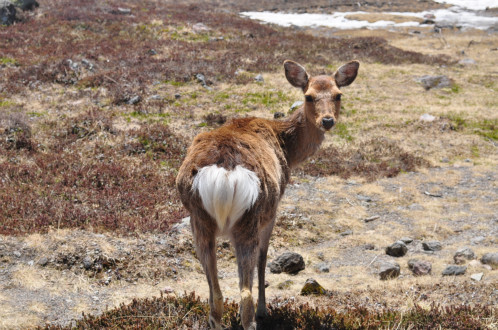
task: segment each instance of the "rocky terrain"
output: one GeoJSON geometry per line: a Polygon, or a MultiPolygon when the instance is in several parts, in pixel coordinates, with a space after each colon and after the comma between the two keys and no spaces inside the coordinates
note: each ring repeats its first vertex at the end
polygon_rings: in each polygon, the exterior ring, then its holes
{"type": "MultiPolygon", "coordinates": [[[[365,310],[373,314],[389,310],[408,314],[418,307],[428,312],[433,305],[468,307],[469,321],[460,326],[496,328],[498,228],[497,143],[498,39],[494,31],[425,26],[392,30],[346,30],[282,28],[263,25],[238,16],[239,10],[303,10],[297,2],[250,3],[225,1],[180,5],[167,2],[76,2],[46,0],[27,11],[17,7],[18,21],[0,28],[0,328],[59,327],[98,327],[78,322],[83,314],[98,317],[107,311],[116,320],[128,314],[116,307],[151,303],[143,298],[168,296],[164,306],[198,304],[189,300],[193,290],[205,302],[209,291],[193,248],[188,215],[180,204],[173,185],[176,171],[192,138],[201,131],[213,129],[233,117],[258,116],[269,118],[286,117],[302,95],[286,83],[280,63],[287,58],[299,61],[313,73],[331,72],[345,61],[356,57],[362,62],[356,83],[344,90],[342,117],[317,154],[294,172],[279,209],[277,224],[270,243],[267,291],[276,321],[290,304],[298,308],[333,308],[338,313],[365,310]],[[296,254],[289,260],[277,258],[288,252],[296,254]]],[[[239,297],[234,254],[228,241],[218,240],[218,264],[220,281],[228,306],[226,326],[236,328],[236,306],[229,303],[239,297]]],[[[349,10],[359,4],[362,10],[408,10],[408,1],[338,2],[333,5],[316,1],[306,11],[349,10]]],[[[178,319],[194,323],[149,323],[168,328],[206,328],[203,314],[188,309],[178,319]]],[[[430,1],[418,1],[411,11],[444,6],[430,1]]],[[[136,318],[160,320],[165,309],[157,315],[137,314],[136,318]]],[[[402,326],[418,328],[416,318],[402,326]]]]}

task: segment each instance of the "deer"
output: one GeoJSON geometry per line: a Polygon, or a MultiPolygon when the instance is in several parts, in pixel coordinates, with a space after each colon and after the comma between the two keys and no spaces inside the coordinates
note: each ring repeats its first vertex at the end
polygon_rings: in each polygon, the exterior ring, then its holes
{"type": "Polygon", "coordinates": [[[257,321],[267,316],[265,292],[265,271],[270,237],[275,223],[277,208],[290,178],[291,170],[316,152],[324,139],[326,132],[330,130],[338,120],[341,106],[341,87],[350,85],[356,78],[359,67],[359,61],[351,61],[338,68],[333,75],[310,76],[302,65],[289,59],[283,62],[286,78],[291,85],[301,89],[305,99],[303,105],[284,120],[272,120],[253,117],[237,118],[216,129],[198,134],[194,139],[178,172],[176,183],[181,202],[190,213],[190,222],[197,257],[202,265],[209,287],[209,303],[210,309],[208,323],[212,329],[222,329],[221,320],[223,312],[223,296],[219,286],[216,253],[216,237],[223,236],[228,238],[235,252],[239,278],[241,323],[244,329],[256,329],[257,321]],[[258,279],[258,297],[256,313],[252,293],[253,280],[256,266],[258,279]]]}

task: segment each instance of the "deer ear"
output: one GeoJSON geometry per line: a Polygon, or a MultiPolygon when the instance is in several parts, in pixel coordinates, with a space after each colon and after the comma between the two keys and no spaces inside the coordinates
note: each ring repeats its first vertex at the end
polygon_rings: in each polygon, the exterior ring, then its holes
{"type": "Polygon", "coordinates": [[[351,84],[355,79],[357,75],[359,67],[359,62],[357,61],[352,61],[347,63],[342,66],[334,73],[334,77],[337,85],[339,87],[347,86],[351,84]]]}
{"type": "Polygon", "coordinates": [[[304,90],[308,82],[309,76],[304,67],[294,61],[286,60],[284,63],[285,73],[286,77],[290,84],[294,86],[294,87],[298,87],[304,90]]]}

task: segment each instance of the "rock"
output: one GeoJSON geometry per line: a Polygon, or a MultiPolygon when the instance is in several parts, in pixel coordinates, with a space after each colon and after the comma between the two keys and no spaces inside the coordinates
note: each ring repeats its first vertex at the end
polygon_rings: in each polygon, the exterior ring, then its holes
{"type": "Polygon", "coordinates": [[[197,33],[207,32],[211,30],[212,29],[202,23],[197,23],[192,26],[192,30],[197,33]]]}
{"type": "Polygon", "coordinates": [[[323,273],[328,273],[330,271],[330,267],[328,263],[323,262],[318,264],[317,264],[315,268],[320,272],[323,273]]]}
{"type": "Polygon", "coordinates": [[[126,15],[130,15],[131,13],[131,9],[127,8],[118,7],[117,9],[112,12],[113,14],[126,15]]]}
{"type": "Polygon", "coordinates": [[[356,196],[358,200],[366,202],[372,202],[372,198],[371,197],[359,194],[356,196]]]}
{"type": "Polygon", "coordinates": [[[160,95],[156,94],[153,94],[155,95],[150,95],[152,96],[148,97],[148,100],[160,100],[162,99],[160,95]]]}
{"type": "Polygon", "coordinates": [[[277,285],[277,288],[281,290],[288,289],[295,283],[291,280],[287,280],[283,282],[282,282],[277,285]]]}
{"type": "Polygon", "coordinates": [[[467,267],[465,266],[450,265],[443,270],[442,275],[445,276],[449,276],[453,275],[458,276],[456,275],[461,275],[465,274],[467,267]]]}
{"type": "Polygon", "coordinates": [[[430,19],[427,19],[423,20],[421,23],[420,21],[420,25],[433,25],[437,23],[434,20],[430,19]]]}
{"type": "Polygon", "coordinates": [[[303,257],[300,254],[292,252],[285,252],[267,265],[272,273],[279,273],[283,272],[291,274],[296,274],[300,271],[305,269],[305,265],[303,257]]]}
{"type": "Polygon", "coordinates": [[[208,86],[204,75],[200,73],[199,73],[195,76],[197,80],[204,88],[205,88],[209,90],[211,90],[211,87],[208,86]]]}
{"type": "Polygon", "coordinates": [[[362,247],[366,250],[374,250],[375,248],[376,247],[372,244],[366,244],[362,247]]]}
{"type": "Polygon", "coordinates": [[[24,11],[29,11],[39,7],[39,3],[37,1],[33,0],[15,0],[14,2],[13,0],[13,4],[18,7],[24,11]]]}
{"type": "Polygon", "coordinates": [[[427,261],[423,261],[415,259],[412,259],[408,261],[408,265],[409,269],[413,272],[413,274],[418,276],[430,274],[432,269],[432,267],[431,263],[427,261]]]}
{"type": "Polygon", "coordinates": [[[92,71],[94,69],[94,65],[88,60],[86,59],[82,59],[81,62],[88,70],[92,71]]]}
{"type": "Polygon", "coordinates": [[[436,117],[426,113],[422,115],[421,115],[419,119],[421,121],[426,122],[430,122],[434,121],[436,117]]]}
{"type": "Polygon", "coordinates": [[[400,268],[399,264],[395,263],[382,263],[379,270],[380,279],[382,280],[386,280],[398,277],[400,274],[400,268]]]}
{"type": "Polygon", "coordinates": [[[17,12],[15,7],[10,1],[6,0],[0,0],[0,25],[10,25],[12,24],[17,20],[16,16],[17,12]]]}
{"type": "Polygon", "coordinates": [[[40,267],[45,267],[48,263],[49,262],[48,258],[44,257],[40,258],[38,261],[38,265],[42,266],[40,267]]]}
{"type": "Polygon", "coordinates": [[[292,112],[299,108],[302,104],[303,105],[304,102],[302,101],[297,101],[293,103],[290,108],[290,112],[292,112]]]}
{"type": "Polygon", "coordinates": [[[172,230],[181,231],[179,230],[185,229],[190,227],[190,217],[184,217],[179,223],[175,224],[172,226],[172,230]]]}
{"type": "Polygon", "coordinates": [[[253,79],[257,82],[259,82],[263,83],[264,81],[264,79],[262,75],[260,74],[259,74],[253,79]]]}
{"type": "Polygon", "coordinates": [[[157,55],[157,51],[154,49],[149,49],[147,53],[152,56],[157,55]]]}
{"type": "Polygon", "coordinates": [[[480,272],[482,273],[479,273],[473,274],[469,277],[473,280],[477,282],[481,281],[482,277],[483,277],[484,273],[480,272]]]}
{"type": "Polygon", "coordinates": [[[310,278],[308,279],[307,279],[302,289],[301,290],[301,295],[325,295],[327,292],[317,281],[311,278],[310,278]]]}
{"type": "Polygon", "coordinates": [[[396,242],[387,247],[386,247],[385,251],[386,253],[387,254],[394,257],[401,257],[405,255],[407,253],[408,249],[404,242],[400,241],[396,241],[396,242]]]}
{"type": "Polygon", "coordinates": [[[282,118],[285,117],[285,114],[281,112],[275,112],[274,115],[274,119],[282,118]]]}
{"type": "Polygon", "coordinates": [[[91,257],[87,256],[83,259],[83,268],[84,266],[85,270],[88,270],[92,268],[94,264],[94,260],[91,257]]]}
{"type": "Polygon", "coordinates": [[[479,237],[476,237],[472,239],[471,238],[471,243],[472,245],[476,245],[482,243],[485,239],[485,237],[481,236],[477,236],[479,237]]]}
{"type": "Polygon", "coordinates": [[[364,222],[370,222],[380,218],[380,216],[379,215],[375,215],[364,219],[364,222]]]}
{"type": "Polygon", "coordinates": [[[353,234],[353,231],[351,230],[347,230],[342,232],[339,234],[342,236],[348,236],[353,234]]]}
{"type": "Polygon", "coordinates": [[[427,242],[423,242],[422,245],[424,250],[427,251],[438,251],[442,250],[442,246],[440,242],[438,241],[431,241],[427,242]]]}
{"type": "Polygon", "coordinates": [[[137,95],[131,97],[124,103],[130,104],[128,105],[133,105],[139,103],[141,101],[141,97],[137,95]]]}
{"type": "Polygon", "coordinates": [[[400,241],[401,241],[406,244],[412,243],[413,241],[413,239],[408,237],[404,237],[399,240],[400,241]]]}
{"type": "Polygon", "coordinates": [[[465,260],[470,260],[475,259],[475,254],[471,249],[467,247],[463,247],[455,252],[454,257],[454,262],[457,264],[461,264],[465,263],[465,260]]]}
{"type": "Polygon", "coordinates": [[[174,289],[172,287],[168,286],[167,286],[163,288],[163,292],[167,294],[171,294],[174,293],[174,289]]]}
{"type": "Polygon", "coordinates": [[[17,251],[14,251],[13,254],[15,257],[20,258],[22,256],[21,252],[17,251]]]}
{"type": "Polygon", "coordinates": [[[435,15],[431,13],[426,13],[428,14],[424,14],[423,17],[427,19],[434,19],[432,20],[436,19],[436,16],[435,15]]]}
{"type": "Polygon", "coordinates": [[[440,88],[451,87],[454,85],[454,81],[448,77],[444,75],[431,76],[429,75],[425,75],[416,79],[417,81],[421,83],[423,87],[427,90],[434,88],[438,89],[440,88]]]}
{"type": "Polygon", "coordinates": [[[498,267],[498,252],[494,252],[496,253],[487,253],[482,256],[481,261],[483,264],[488,265],[492,267],[492,269],[497,269],[498,267]]]}
{"type": "Polygon", "coordinates": [[[174,94],[175,99],[177,99],[177,100],[181,98],[181,94],[177,93],[174,94]]]}
{"type": "Polygon", "coordinates": [[[463,59],[458,62],[459,65],[464,66],[475,65],[476,63],[476,61],[472,59],[468,58],[464,59],[463,59]]]}

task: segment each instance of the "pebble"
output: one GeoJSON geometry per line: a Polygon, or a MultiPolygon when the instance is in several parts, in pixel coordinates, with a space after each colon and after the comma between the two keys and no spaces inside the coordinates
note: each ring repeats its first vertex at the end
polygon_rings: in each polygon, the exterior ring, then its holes
{"type": "Polygon", "coordinates": [[[463,247],[456,251],[453,258],[455,263],[457,264],[461,264],[465,263],[465,260],[470,260],[475,259],[475,253],[468,247],[463,247]]]}
{"type": "Polygon", "coordinates": [[[483,264],[488,265],[492,267],[492,269],[497,269],[498,267],[498,252],[494,252],[496,253],[487,253],[482,256],[481,261],[483,264]]]}
{"type": "Polygon", "coordinates": [[[481,281],[482,277],[483,277],[484,273],[480,272],[482,273],[476,273],[471,275],[470,278],[475,281],[477,282],[481,281]]]}
{"type": "Polygon", "coordinates": [[[414,273],[414,275],[420,276],[423,275],[427,275],[431,273],[432,267],[431,263],[427,261],[425,261],[414,259],[412,259],[408,261],[408,266],[410,270],[414,273]]]}
{"type": "Polygon", "coordinates": [[[405,255],[407,253],[408,249],[404,242],[400,241],[396,241],[396,242],[387,247],[386,247],[385,251],[386,253],[387,254],[394,257],[401,257],[405,255]]]}
{"type": "Polygon", "coordinates": [[[292,252],[285,252],[267,265],[272,273],[279,273],[283,272],[291,274],[296,274],[300,271],[305,269],[305,265],[303,257],[300,254],[292,252]]]}
{"type": "Polygon", "coordinates": [[[285,117],[285,114],[281,112],[275,112],[274,115],[274,119],[282,118],[285,117]]]}
{"type": "Polygon", "coordinates": [[[295,110],[301,106],[301,104],[302,106],[304,102],[302,101],[297,101],[295,102],[291,105],[290,110],[291,112],[295,110]]]}
{"type": "Polygon", "coordinates": [[[406,244],[412,243],[413,241],[413,239],[408,237],[403,237],[399,240],[406,244]]]}
{"type": "Polygon", "coordinates": [[[318,264],[317,263],[316,268],[317,270],[322,273],[329,273],[330,269],[330,267],[328,263],[323,262],[318,264]]]}
{"type": "Polygon", "coordinates": [[[443,270],[442,275],[445,276],[449,276],[453,275],[458,276],[456,275],[461,275],[465,274],[467,267],[465,266],[450,265],[443,270]]]}
{"type": "Polygon", "coordinates": [[[259,74],[253,79],[257,82],[262,82],[260,83],[264,82],[264,79],[262,75],[260,74],[259,74]]]}
{"type": "Polygon", "coordinates": [[[427,242],[423,242],[422,245],[424,250],[427,251],[438,251],[442,250],[442,246],[440,242],[438,241],[431,241],[427,242]]]}
{"type": "Polygon", "coordinates": [[[381,281],[382,280],[386,280],[398,277],[400,274],[400,268],[399,264],[395,263],[384,263],[382,264],[381,264],[379,273],[381,281]]]}
{"type": "Polygon", "coordinates": [[[364,222],[370,222],[380,218],[380,216],[379,215],[375,215],[364,219],[364,222]]]}

